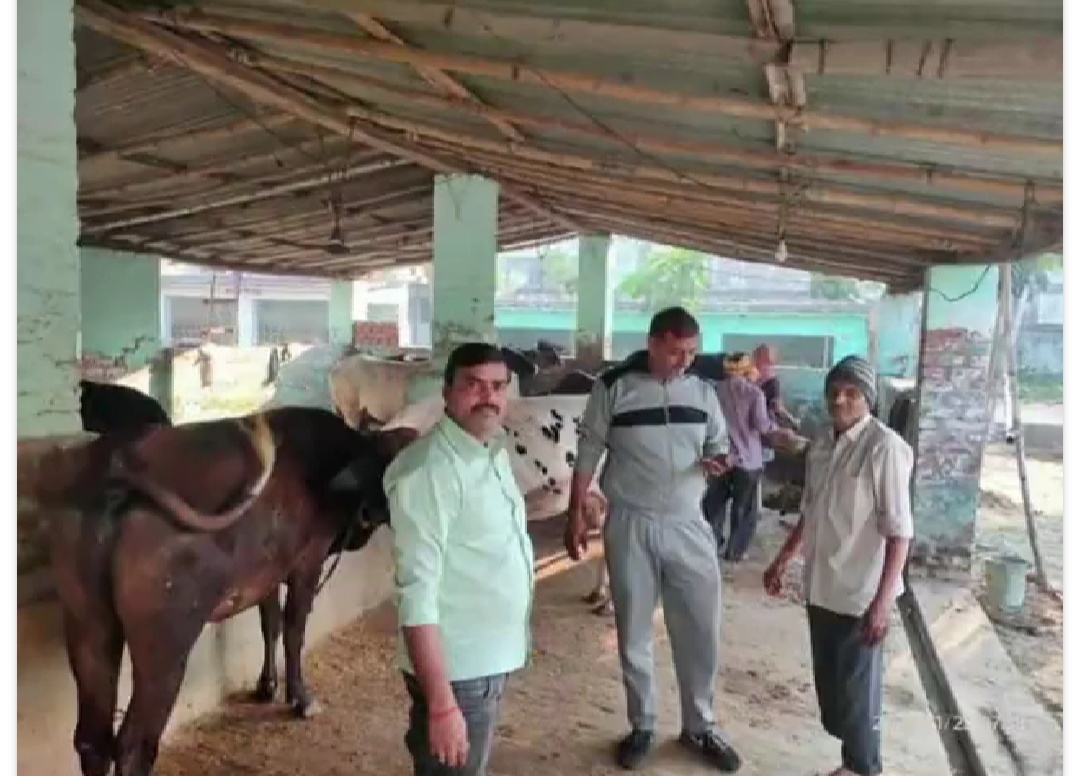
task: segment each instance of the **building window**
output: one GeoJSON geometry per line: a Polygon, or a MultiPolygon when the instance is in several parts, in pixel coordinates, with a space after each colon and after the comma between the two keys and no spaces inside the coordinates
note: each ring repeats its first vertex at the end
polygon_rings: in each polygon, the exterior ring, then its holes
{"type": "Polygon", "coordinates": [[[260,346],[281,344],[289,342],[315,345],[329,342],[329,302],[325,300],[305,300],[259,299],[255,301],[255,344],[260,346]]]}
{"type": "Polygon", "coordinates": [[[368,303],[366,319],[370,322],[382,322],[397,323],[399,318],[399,305],[392,303],[368,303]]]}
{"type": "Polygon", "coordinates": [[[833,365],[835,339],[829,336],[780,335],[768,334],[724,334],[723,339],[723,350],[728,353],[741,352],[750,353],[763,342],[778,349],[780,365],[787,367],[797,367],[817,369],[828,369],[833,365]]]}

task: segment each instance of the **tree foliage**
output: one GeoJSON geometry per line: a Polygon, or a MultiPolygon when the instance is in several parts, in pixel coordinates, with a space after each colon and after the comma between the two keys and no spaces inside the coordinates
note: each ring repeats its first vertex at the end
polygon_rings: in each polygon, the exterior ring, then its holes
{"type": "Polygon", "coordinates": [[[681,305],[691,310],[696,309],[708,285],[708,279],[706,266],[707,256],[698,252],[682,248],[658,247],[650,251],[643,265],[624,278],[619,286],[619,290],[630,298],[644,302],[648,309],[655,310],[674,305],[681,305]]]}
{"type": "Polygon", "coordinates": [[[512,294],[525,288],[535,291],[561,291],[571,295],[576,292],[578,277],[577,255],[564,246],[546,246],[534,252],[513,254],[500,254],[497,260],[497,286],[499,294],[512,294]]]}
{"type": "Polygon", "coordinates": [[[853,278],[833,276],[819,273],[812,273],[811,278],[810,290],[811,298],[832,301],[857,301],[875,298],[881,296],[884,291],[882,284],[870,281],[861,281],[853,278]]]}
{"type": "Polygon", "coordinates": [[[1063,258],[1061,253],[1045,253],[1023,260],[1014,262],[1010,265],[1012,274],[1012,290],[1014,302],[1023,296],[1025,289],[1031,288],[1029,293],[1033,294],[1043,290],[1047,287],[1050,272],[1060,271],[1063,267],[1063,258]]]}

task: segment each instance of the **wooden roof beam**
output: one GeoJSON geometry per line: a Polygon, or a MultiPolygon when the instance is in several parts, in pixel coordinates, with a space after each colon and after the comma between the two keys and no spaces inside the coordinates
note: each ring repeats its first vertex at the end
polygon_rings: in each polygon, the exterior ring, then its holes
{"type": "MultiPolygon", "coordinates": [[[[250,230],[271,228],[288,229],[302,223],[309,224],[324,222],[329,218],[324,207],[313,207],[297,213],[265,215],[261,214],[251,219],[235,220],[218,218],[202,222],[195,219],[188,230],[169,231],[159,235],[164,239],[196,239],[200,241],[210,241],[233,234],[238,230],[250,230]]],[[[385,192],[378,195],[357,200],[346,200],[343,205],[342,218],[361,218],[376,219],[382,213],[415,204],[430,209],[431,205],[431,186],[427,184],[391,192],[385,192]]]]}
{"type": "Polygon", "coordinates": [[[102,161],[126,160],[130,157],[145,153],[153,153],[162,152],[164,146],[175,144],[189,144],[194,145],[215,141],[234,135],[241,135],[256,129],[264,131],[279,128],[295,121],[295,117],[288,114],[276,113],[260,118],[246,118],[199,130],[169,131],[137,139],[118,147],[107,148],[79,157],[79,163],[83,164],[102,161]]]}
{"type": "MultiPolygon", "coordinates": [[[[326,186],[326,178],[324,174],[263,188],[252,193],[238,194],[220,199],[171,209],[150,214],[110,221],[83,223],[81,232],[89,235],[180,218],[228,207],[248,204],[326,186]]],[[[353,166],[340,172],[337,180],[346,180],[367,175],[378,171],[410,165],[407,160],[400,158],[384,158],[353,166]]]]}
{"type": "MultiPolygon", "coordinates": [[[[437,89],[455,98],[480,105],[484,105],[483,101],[458,81],[439,69],[422,65],[416,65],[412,67],[421,78],[437,89]]],[[[371,16],[358,12],[346,12],[348,17],[370,35],[379,40],[403,47],[408,47],[408,43],[371,16]]],[[[526,138],[507,120],[496,117],[488,117],[487,120],[509,140],[513,142],[524,142],[526,138]]]]}
{"type": "Polygon", "coordinates": [[[259,264],[257,256],[240,256],[234,255],[225,259],[214,256],[203,255],[204,249],[188,249],[157,240],[139,242],[133,239],[106,239],[86,237],[80,237],[78,244],[82,247],[93,247],[124,252],[152,251],[163,258],[208,267],[238,271],[309,277],[318,276],[340,279],[349,279],[350,275],[343,273],[313,273],[309,271],[295,271],[259,264]]]}
{"type": "MultiPolygon", "coordinates": [[[[684,228],[674,228],[646,219],[638,219],[600,214],[594,214],[589,217],[590,222],[595,228],[655,241],[684,246],[716,255],[759,263],[776,264],[773,248],[769,246],[755,246],[740,240],[729,240],[684,228]]],[[[891,279],[902,279],[924,271],[901,271],[879,266],[873,267],[859,261],[849,261],[806,255],[796,250],[790,250],[786,266],[838,275],[844,275],[885,282],[891,279]]]]}
{"type": "MultiPolygon", "coordinates": [[[[375,128],[359,128],[340,111],[329,107],[267,76],[224,56],[218,46],[196,43],[98,0],[77,0],[76,15],[78,20],[96,31],[141,50],[176,60],[193,71],[243,94],[248,98],[378,149],[441,173],[458,173],[469,171],[423,151],[413,143],[396,139],[375,128]]],[[[566,217],[552,212],[541,203],[519,193],[511,186],[502,185],[500,194],[519,203],[569,229],[580,230],[579,226],[566,217]]],[[[393,48],[399,47],[377,41],[368,41],[393,48]]]]}
{"type": "MultiPolygon", "coordinates": [[[[925,266],[928,262],[917,255],[918,247],[907,247],[907,254],[894,247],[891,251],[868,249],[860,240],[856,245],[841,242],[831,237],[827,239],[809,234],[791,235],[788,239],[793,249],[801,247],[822,251],[826,256],[844,257],[873,264],[896,265],[903,270],[925,266]]],[[[650,223],[663,225],[672,229],[694,231],[733,243],[744,243],[755,246],[775,254],[776,244],[773,232],[769,229],[729,225],[704,221],[694,221],[674,218],[670,215],[657,215],[651,213],[643,219],[650,223]]],[[[550,198],[556,205],[583,218],[592,215],[602,215],[629,220],[642,217],[640,209],[602,200],[583,201],[568,195],[550,198]]]]}
{"type": "MultiPolygon", "coordinates": [[[[1062,36],[1030,31],[1020,23],[963,24],[972,36],[958,39],[941,37],[880,39],[880,29],[853,28],[847,40],[804,39],[796,41],[791,60],[808,72],[920,79],[947,78],[1040,79],[1061,80],[1063,71],[1062,36]]],[[[733,62],[755,67],[775,59],[779,50],[762,38],[740,36],[678,25],[664,27],[659,14],[644,22],[641,17],[603,18],[567,17],[539,10],[544,5],[516,3],[511,11],[507,4],[480,0],[303,0],[304,5],[328,11],[347,8],[367,11],[384,20],[419,26],[441,25],[446,32],[468,35],[502,29],[498,36],[509,40],[577,38],[631,36],[641,50],[661,50],[676,38],[693,41],[687,47],[696,50],[712,50],[733,62]]],[[[699,13],[709,15],[708,6],[701,5],[699,13]]],[[[592,3],[592,12],[603,5],[592,3]]]]}
{"type": "MultiPolygon", "coordinates": [[[[683,155],[708,162],[762,169],[777,170],[783,167],[808,173],[822,172],[924,183],[929,186],[1015,197],[1018,207],[1022,202],[1025,191],[1025,179],[999,177],[897,162],[861,162],[834,156],[783,155],[754,148],[722,143],[679,140],[635,133],[622,136],[623,140],[643,151],[655,154],[683,155]]],[[[300,74],[331,83],[340,82],[382,92],[392,99],[406,104],[488,118],[500,118],[518,125],[560,131],[611,143],[611,134],[593,124],[535,115],[521,111],[508,110],[412,90],[339,67],[302,63],[280,57],[255,54],[250,56],[251,63],[264,70],[300,74]]],[[[1035,196],[1040,202],[1060,202],[1063,196],[1061,184],[1037,181],[1035,196]]]]}
{"type": "MultiPolygon", "coordinates": [[[[754,100],[725,95],[688,95],[603,78],[595,75],[528,66],[524,64],[468,55],[436,53],[350,35],[305,29],[289,24],[245,20],[196,10],[176,10],[143,15],[163,23],[199,32],[222,34],[232,37],[268,40],[287,45],[302,45],[354,56],[366,56],[374,59],[402,64],[428,66],[450,71],[589,94],[654,106],[716,112],[742,119],[773,121],[779,116],[777,108],[754,100]]],[[[779,111],[781,117],[810,129],[856,132],[979,148],[991,148],[1026,153],[1062,154],[1063,140],[1056,138],[1040,138],[955,127],[944,127],[811,111],[789,114],[779,111]]],[[[79,0],[80,4],[93,2],[98,5],[100,0],[79,0]]]]}
{"type": "MultiPolygon", "coordinates": [[[[634,179],[693,185],[706,189],[717,188],[720,194],[746,193],[773,196],[778,193],[778,184],[774,181],[735,177],[713,173],[684,172],[666,167],[620,163],[573,154],[542,151],[531,145],[508,149],[503,144],[453,132],[427,127],[421,128],[414,122],[402,120],[374,111],[351,108],[350,112],[363,114],[379,124],[422,136],[422,144],[434,148],[455,147],[458,154],[467,156],[476,149],[545,163],[634,179]],[[428,141],[427,137],[434,138],[437,142],[428,141]]],[[[910,196],[861,192],[816,183],[800,187],[799,196],[805,202],[882,211],[900,215],[944,220],[1000,228],[1014,228],[1019,222],[1019,215],[1011,211],[933,201],[910,196]]]]}
{"type": "MultiPolygon", "coordinates": [[[[679,208],[689,212],[710,211],[760,219],[774,214],[779,205],[776,201],[751,199],[746,197],[725,197],[714,190],[689,185],[654,182],[629,181],[613,175],[588,175],[576,170],[558,169],[520,160],[513,157],[498,157],[488,154],[470,156],[472,160],[482,171],[494,166],[502,174],[530,184],[566,191],[592,192],[616,200],[631,198],[650,198],[657,206],[679,208]]],[[[989,231],[927,226],[919,223],[880,217],[871,221],[862,213],[843,212],[802,206],[795,216],[795,220],[808,219],[824,225],[843,226],[878,233],[884,236],[898,236],[956,243],[962,245],[990,245],[996,242],[1000,230],[989,231]]]]}

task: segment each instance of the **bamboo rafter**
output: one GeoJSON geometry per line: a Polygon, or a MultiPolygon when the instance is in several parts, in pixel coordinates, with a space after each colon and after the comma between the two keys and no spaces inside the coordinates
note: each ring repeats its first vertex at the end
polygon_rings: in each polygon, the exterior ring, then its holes
{"type": "MultiPolygon", "coordinates": [[[[96,31],[144,51],[177,60],[192,70],[244,94],[252,100],[285,112],[382,151],[393,154],[440,173],[456,173],[465,171],[419,149],[408,141],[396,140],[375,129],[359,129],[341,113],[287,87],[270,77],[238,64],[219,54],[215,46],[196,43],[121,11],[99,0],[77,0],[76,12],[80,21],[96,31]]],[[[542,204],[504,185],[502,194],[547,217],[554,217],[558,223],[570,230],[579,226],[562,216],[555,215],[542,204]]]]}
{"type": "MultiPolygon", "coordinates": [[[[441,70],[420,65],[413,67],[415,71],[426,81],[437,89],[453,97],[482,106],[484,103],[472,92],[441,70]]],[[[388,29],[376,19],[366,14],[355,12],[345,14],[372,37],[397,46],[408,47],[406,42],[388,29]]],[[[526,138],[508,121],[498,117],[489,117],[489,122],[494,126],[509,140],[515,142],[523,142],[526,138]]]]}
{"type": "MultiPolygon", "coordinates": [[[[845,158],[805,154],[783,155],[754,148],[710,142],[679,140],[636,133],[622,134],[622,140],[650,153],[680,155],[711,163],[728,164],[767,170],[777,170],[784,167],[809,173],[819,172],[865,176],[869,178],[909,181],[950,189],[1015,197],[1018,206],[1022,203],[1026,181],[914,164],[852,161],[845,158]]],[[[251,64],[268,71],[296,73],[320,80],[374,90],[404,104],[446,110],[488,118],[501,118],[522,126],[558,131],[611,142],[611,136],[594,124],[535,115],[521,111],[503,109],[429,94],[356,73],[345,66],[327,66],[297,62],[281,57],[255,53],[247,55],[251,64]]],[[[1040,202],[1056,202],[1062,199],[1062,185],[1050,182],[1037,182],[1036,195],[1040,202]]]]}
{"type": "MultiPolygon", "coordinates": [[[[555,170],[505,157],[494,159],[487,155],[479,156],[473,155],[469,158],[483,171],[495,167],[506,177],[563,192],[579,191],[616,200],[631,199],[650,202],[652,206],[690,212],[708,212],[760,219],[776,215],[779,203],[745,198],[725,198],[697,187],[675,184],[630,182],[614,177],[583,175],[574,171],[555,170]]],[[[879,234],[890,239],[904,239],[949,242],[962,246],[976,247],[994,244],[998,238],[997,233],[940,229],[913,223],[909,220],[896,221],[879,218],[871,223],[857,216],[823,209],[802,207],[793,220],[807,219],[821,225],[850,228],[869,235],[879,234]]]]}
{"type": "MultiPolygon", "coordinates": [[[[426,144],[428,138],[439,140],[456,147],[466,155],[471,150],[482,150],[497,153],[509,152],[513,156],[551,164],[561,168],[576,168],[582,170],[616,172],[626,177],[713,187],[728,193],[747,193],[771,196],[779,194],[778,182],[693,171],[684,173],[671,168],[594,159],[577,154],[543,151],[534,146],[521,146],[509,149],[497,141],[487,140],[456,131],[433,127],[360,106],[349,106],[348,111],[352,116],[415,136],[426,144]]],[[[834,186],[814,184],[800,189],[800,197],[805,201],[882,211],[902,215],[945,220],[1002,228],[1015,228],[1019,216],[1013,211],[993,210],[983,206],[954,205],[923,200],[896,194],[861,193],[834,186]]]]}
{"type": "MultiPolygon", "coordinates": [[[[348,6],[403,25],[440,28],[447,33],[469,36],[493,35],[506,40],[567,42],[603,40],[607,51],[614,46],[619,53],[670,50],[679,57],[708,56],[751,67],[759,67],[780,57],[780,46],[763,38],[721,33],[699,24],[668,26],[663,19],[665,5],[653,4],[658,15],[646,21],[637,13],[619,19],[621,9],[616,6],[601,19],[549,14],[540,4],[520,5],[507,14],[491,3],[457,2],[453,0],[349,0],[348,6]]],[[[888,76],[898,79],[990,78],[995,79],[1060,79],[1064,70],[1060,36],[1032,34],[1006,41],[999,41],[1000,31],[979,30],[977,24],[968,24],[973,37],[964,39],[934,35],[900,39],[883,38],[865,30],[857,39],[805,39],[795,42],[791,60],[806,72],[888,76]]],[[[343,0],[304,0],[307,5],[327,10],[341,9],[343,0]]],[[[702,11],[710,22],[715,19],[715,13],[710,9],[702,11]]]]}

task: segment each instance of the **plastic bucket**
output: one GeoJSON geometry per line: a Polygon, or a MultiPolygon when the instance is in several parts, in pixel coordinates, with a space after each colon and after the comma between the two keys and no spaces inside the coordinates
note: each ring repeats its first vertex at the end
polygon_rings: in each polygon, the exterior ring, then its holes
{"type": "Polygon", "coordinates": [[[1026,591],[1026,580],[1029,564],[1026,560],[1014,555],[1002,555],[986,561],[985,570],[988,598],[991,607],[1003,612],[1014,612],[1023,608],[1026,591]]]}

